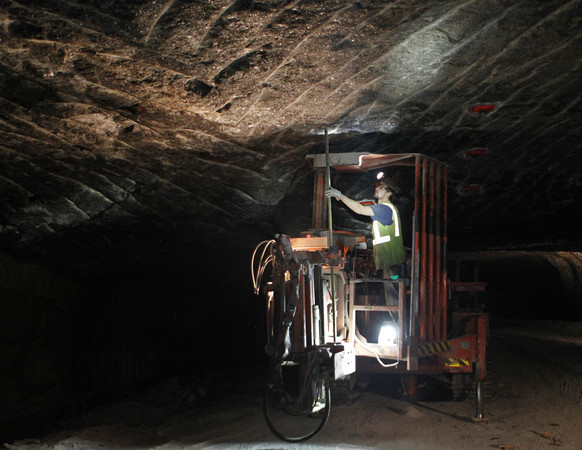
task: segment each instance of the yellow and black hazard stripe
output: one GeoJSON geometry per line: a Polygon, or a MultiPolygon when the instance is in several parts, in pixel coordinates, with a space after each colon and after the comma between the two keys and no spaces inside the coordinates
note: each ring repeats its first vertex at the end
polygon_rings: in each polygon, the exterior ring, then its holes
{"type": "Polygon", "coordinates": [[[471,362],[467,359],[459,358],[446,358],[445,362],[444,363],[446,368],[456,368],[469,367],[471,362]]]}
{"type": "Polygon", "coordinates": [[[420,343],[418,347],[418,356],[423,357],[446,352],[450,350],[450,345],[449,341],[436,341],[428,343],[420,343]]]}

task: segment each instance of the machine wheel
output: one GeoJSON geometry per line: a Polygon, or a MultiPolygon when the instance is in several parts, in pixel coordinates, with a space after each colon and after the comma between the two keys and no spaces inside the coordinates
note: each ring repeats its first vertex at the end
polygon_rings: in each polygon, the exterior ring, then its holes
{"type": "Polygon", "coordinates": [[[300,391],[296,395],[285,387],[269,387],[264,395],[263,404],[264,417],[269,428],[279,439],[288,442],[302,442],[310,439],[319,433],[327,423],[331,410],[331,389],[329,385],[323,378],[311,382],[310,392],[306,394],[300,391]]]}
{"type": "Polygon", "coordinates": [[[463,401],[475,394],[475,384],[474,375],[471,373],[464,373],[460,374],[452,374],[452,385],[453,397],[454,401],[463,401]]]}
{"type": "MultiPolygon", "coordinates": [[[[454,401],[462,401],[470,398],[474,398],[478,394],[477,389],[478,388],[474,373],[462,373],[460,374],[452,374],[451,379],[451,388],[453,392],[454,401]]],[[[489,358],[487,359],[487,378],[482,382],[480,394],[481,399],[489,399],[493,397],[491,382],[493,376],[494,378],[494,368],[489,358]]]]}
{"type": "Polygon", "coordinates": [[[335,405],[342,404],[347,404],[353,401],[357,396],[354,390],[356,383],[357,378],[355,373],[350,375],[349,375],[344,378],[339,380],[335,380],[331,389],[332,397],[333,401],[335,405]]]}

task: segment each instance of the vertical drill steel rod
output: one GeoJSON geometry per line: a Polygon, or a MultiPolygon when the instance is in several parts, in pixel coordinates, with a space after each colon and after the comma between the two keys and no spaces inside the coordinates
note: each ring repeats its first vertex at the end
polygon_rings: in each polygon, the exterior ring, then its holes
{"type": "MultiPolygon", "coordinates": [[[[326,190],[329,190],[331,187],[330,162],[329,153],[329,138],[327,129],[325,129],[325,141],[326,163],[326,190]]],[[[328,199],[328,233],[329,239],[328,244],[330,248],[333,244],[333,238],[332,203],[331,196],[328,199]]]]}
{"type": "MultiPolygon", "coordinates": [[[[332,305],[332,319],[333,343],[336,343],[337,327],[335,296],[335,282],[333,260],[330,264],[330,285],[332,305]]],[[[325,141],[326,163],[326,190],[330,190],[331,186],[330,164],[329,157],[329,135],[326,127],[325,132],[325,141]]],[[[328,248],[331,250],[334,244],[333,235],[332,205],[331,197],[328,197],[328,248]]]]}

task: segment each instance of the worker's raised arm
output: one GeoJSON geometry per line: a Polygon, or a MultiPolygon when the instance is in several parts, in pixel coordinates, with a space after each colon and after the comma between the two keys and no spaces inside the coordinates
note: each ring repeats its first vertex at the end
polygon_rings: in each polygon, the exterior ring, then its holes
{"type": "Polygon", "coordinates": [[[353,211],[359,214],[367,216],[373,216],[374,214],[372,208],[369,206],[365,206],[361,204],[357,201],[343,195],[338,189],[331,188],[325,192],[326,197],[333,197],[341,201],[353,211]]]}

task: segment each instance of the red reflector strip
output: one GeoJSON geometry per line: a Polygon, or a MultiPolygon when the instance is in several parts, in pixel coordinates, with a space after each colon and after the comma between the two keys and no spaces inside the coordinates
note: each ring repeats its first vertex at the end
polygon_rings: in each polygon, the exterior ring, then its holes
{"type": "Polygon", "coordinates": [[[495,109],[495,105],[493,104],[482,104],[480,105],[474,105],[472,108],[472,112],[477,114],[482,113],[489,113],[494,111],[495,109]]]}
{"type": "Polygon", "coordinates": [[[472,184],[465,187],[465,191],[466,193],[473,192],[477,192],[481,191],[482,188],[481,185],[476,184],[472,184]]]}
{"type": "Polygon", "coordinates": [[[476,148],[466,151],[466,156],[471,157],[476,157],[484,155],[487,151],[487,149],[485,148],[476,148]]]}

